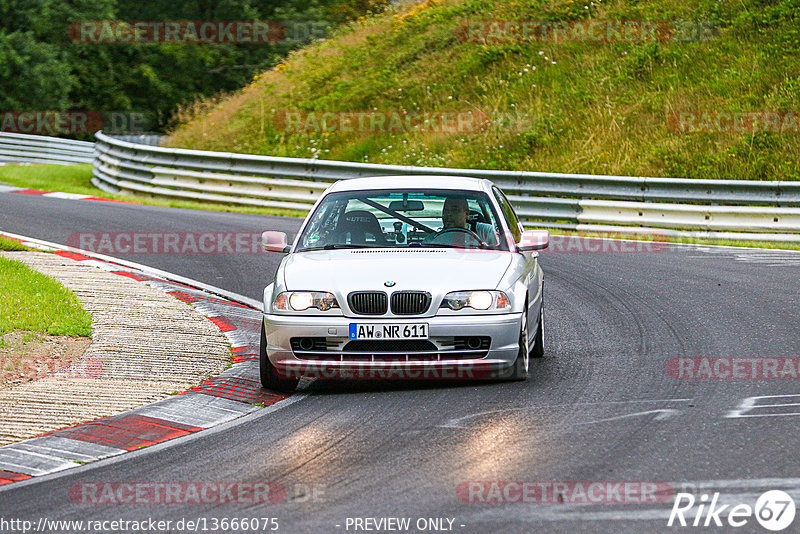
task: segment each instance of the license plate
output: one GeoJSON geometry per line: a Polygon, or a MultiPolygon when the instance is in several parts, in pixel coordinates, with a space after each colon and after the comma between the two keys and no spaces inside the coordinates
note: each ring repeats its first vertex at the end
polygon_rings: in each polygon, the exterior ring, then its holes
{"type": "Polygon", "coordinates": [[[428,339],[428,323],[422,323],[379,324],[354,323],[350,323],[349,338],[356,340],[374,340],[387,339],[392,340],[415,339],[428,339]]]}

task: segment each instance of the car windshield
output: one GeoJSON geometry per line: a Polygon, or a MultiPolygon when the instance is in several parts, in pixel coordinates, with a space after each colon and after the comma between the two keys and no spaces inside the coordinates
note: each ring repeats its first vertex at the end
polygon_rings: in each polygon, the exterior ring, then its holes
{"type": "Polygon", "coordinates": [[[445,190],[396,190],[338,192],[327,195],[317,207],[299,239],[298,251],[343,248],[404,248],[408,247],[461,248],[496,250],[509,250],[506,241],[502,236],[503,229],[488,196],[481,192],[472,192],[445,190]]]}

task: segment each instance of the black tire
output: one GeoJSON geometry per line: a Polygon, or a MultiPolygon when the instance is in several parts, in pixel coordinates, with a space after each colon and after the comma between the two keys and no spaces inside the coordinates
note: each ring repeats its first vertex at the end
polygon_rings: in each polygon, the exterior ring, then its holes
{"type": "Polygon", "coordinates": [[[533,349],[531,351],[531,358],[538,359],[544,357],[544,305],[543,294],[541,304],[538,325],[533,349]]]}
{"type": "Polygon", "coordinates": [[[262,320],[260,347],[260,364],[259,366],[261,383],[264,388],[279,392],[290,393],[294,392],[299,382],[299,378],[283,378],[278,376],[274,367],[270,361],[267,354],[267,343],[264,320],[262,320]]]}
{"type": "Polygon", "coordinates": [[[530,362],[529,353],[527,345],[527,302],[526,300],[521,322],[521,328],[519,340],[519,349],[517,357],[511,369],[511,373],[510,380],[517,381],[525,380],[529,378],[529,372],[530,362]]]}

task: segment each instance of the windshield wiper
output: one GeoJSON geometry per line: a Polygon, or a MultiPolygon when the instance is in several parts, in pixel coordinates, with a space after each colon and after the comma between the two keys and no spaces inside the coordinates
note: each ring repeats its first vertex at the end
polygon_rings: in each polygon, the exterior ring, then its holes
{"type": "MultiPolygon", "coordinates": [[[[472,250],[477,247],[468,247],[449,244],[423,243],[416,243],[414,244],[409,244],[407,248],[442,248],[455,249],[472,250]]],[[[492,248],[488,245],[482,245],[477,248],[488,250],[497,250],[492,248]]]]}
{"type": "Polygon", "coordinates": [[[350,249],[357,248],[384,248],[386,247],[381,247],[363,244],[328,244],[321,247],[313,247],[301,249],[300,252],[308,251],[323,250],[350,249]]]}

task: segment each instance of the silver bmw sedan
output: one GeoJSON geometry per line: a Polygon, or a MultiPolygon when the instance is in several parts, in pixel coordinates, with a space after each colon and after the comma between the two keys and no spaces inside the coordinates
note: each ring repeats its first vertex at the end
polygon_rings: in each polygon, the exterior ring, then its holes
{"type": "Polygon", "coordinates": [[[548,247],[549,233],[545,230],[524,230],[504,193],[489,180],[457,177],[415,176],[391,176],[342,180],[327,189],[309,212],[293,244],[288,246],[285,233],[267,231],[262,235],[265,250],[286,254],[275,274],[274,282],[265,288],[259,376],[264,387],[281,391],[294,390],[300,378],[407,379],[527,379],[530,359],[544,356],[543,274],[536,251],[548,247]]]}

